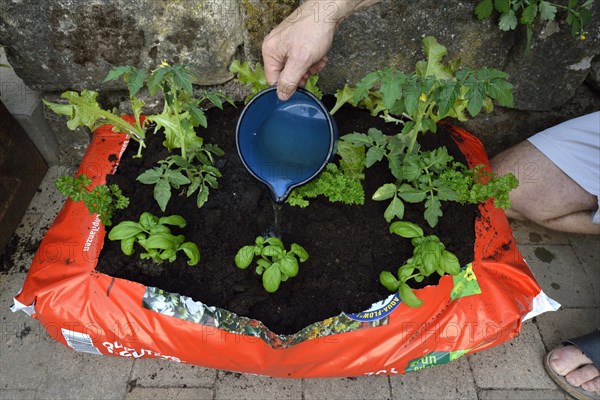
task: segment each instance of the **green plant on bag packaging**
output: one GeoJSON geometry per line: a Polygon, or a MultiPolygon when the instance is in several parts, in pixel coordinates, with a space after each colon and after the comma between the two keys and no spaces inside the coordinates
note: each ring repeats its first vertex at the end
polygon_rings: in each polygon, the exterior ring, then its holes
{"type": "Polygon", "coordinates": [[[154,185],[154,197],[163,212],[165,210],[173,189],[177,190],[184,185],[189,185],[186,193],[188,197],[197,192],[197,206],[202,207],[208,199],[210,188],[216,189],[218,185],[217,179],[221,174],[215,164],[215,157],[221,157],[224,153],[218,146],[204,143],[203,139],[196,134],[196,128],[207,126],[207,119],[200,105],[206,101],[221,109],[223,108],[223,99],[233,105],[232,99],[222,94],[210,91],[202,91],[199,97],[194,97],[192,81],[194,75],[187,66],[163,64],[153,71],[148,80],[148,88],[150,95],[155,95],[161,90],[164,97],[164,107],[161,114],[148,116],[147,120],[156,124],[155,131],[163,130],[166,138],[164,144],[169,151],[180,149],[180,155],[171,155],[158,162],[159,165],[143,173],[137,178],[141,183],[154,185]]]}
{"type": "Polygon", "coordinates": [[[116,184],[110,185],[96,185],[93,189],[88,189],[92,181],[84,173],[76,177],[66,176],[62,176],[56,179],[55,185],[59,192],[65,196],[67,196],[76,202],[83,201],[86,207],[91,214],[98,213],[100,220],[104,225],[109,226],[112,224],[112,217],[115,211],[121,209],[125,209],[129,204],[129,199],[123,195],[120,189],[116,184]]]}
{"type": "Polygon", "coordinates": [[[446,274],[457,275],[460,271],[460,264],[456,256],[445,249],[445,247],[435,235],[424,236],[423,230],[417,225],[409,222],[397,221],[390,225],[390,232],[411,240],[413,247],[413,256],[404,263],[397,271],[396,276],[388,271],[381,272],[379,278],[381,284],[391,291],[398,292],[402,301],[411,307],[420,307],[424,302],[418,298],[406,282],[411,279],[419,282],[436,272],[440,277],[446,274]]]}
{"type": "Polygon", "coordinates": [[[200,260],[200,252],[196,244],[185,240],[185,235],[173,235],[170,228],[166,225],[182,228],[186,226],[186,222],[184,218],[178,215],[165,216],[159,218],[149,213],[142,213],[138,222],[130,221],[123,221],[111,229],[108,235],[109,240],[116,240],[120,241],[121,249],[124,254],[130,256],[135,252],[135,243],[139,245],[146,251],[140,254],[140,259],[149,259],[157,263],[161,263],[165,261],[172,262],[176,260],[177,254],[181,250],[188,258],[187,264],[191,266],[197,265],[200,260]]]}
{"type": "MultiPolygon", "coordinates": [[[[475,117],[483,110],[491,112],[494,100],[503,106],[512,106],[512,85],[508,82],[506,73],[490,68],[475,70],[468,68],[459,69],[459,62],[441,63],[448,51],[432,37],[427,37],[422,41],[427,60],[417,62],[415,72],[407,75],[393,67],[367,74],[354,88],[347,85],[336,93],[337,103],[331,111],[332,115],[345,103],[365,107],[370,110],[372,115],[380,115],[385,121],[403,125],[401,132],[395,135],[385,135],[374,127],[366,133],[351,133],[340,138],[354,146],[368,149],[365,154],[365,164],[367,168],[386,158],[391,172],[397,182],[382,185],[373,196],[373,200],[381,201],[392,199],[385,213],[386,220],[390,222],[395,218],[404,218],[404,202],[425,202],[425,218],[433,228],[442,214],[441,201],[460,201],[454,188],[446,182],[444,172],[453,169],[463,173],[469,178],[477,175],[465,172],[469,169],[453,161],[444,147],[429,151],[421,151],[418,141],[419,134],[437,131],[437,122],[444,118],[451,117],[465,122],[469,115],[475,117]]],[[[490,185],[489,193],[495,194],[499,190],[498,197],[505,197],[503,190],[515,188],[517,180],[511,175],[499,179],[490,173],[485,180],[473,181],[461,180],[470,187],[482,184],[490,185]]],[[[459,180],[454,179],[455,187],[459,180]]]]}
{"type": "Polygon", "coordinates": [[[283,243],[279,238],[273,237],[265,238],[259,235],[255,240],[255,244],[245,246],[239,249],[235,257],[235,263],[238,268],[245,269],[251,265],[256,256],[256,273],[262,276],[262,282],[264,287],[267,292],[272,293],[277,291],[281,283],[297,275],[299,271],[299,264],[308,260],[309,255],[303,247],[295,243],[292,244],[290,250],[286,251],[283,243]]]}

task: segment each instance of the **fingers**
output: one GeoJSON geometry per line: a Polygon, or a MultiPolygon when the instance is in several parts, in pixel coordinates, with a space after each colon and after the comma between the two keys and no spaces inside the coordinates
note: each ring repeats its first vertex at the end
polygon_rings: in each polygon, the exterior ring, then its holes
{"type": "Polygon", "coordinates": [[[307,68],[302,66],[297,66],[296,70],[292,70],[292,75],[287,75],[286,70],[288,66],[293,66],[292,60],[288,60],[286,64],[286,69],[281,72],[277,87],[278,96],[280,99],[285,101],[291,97],[298,87],[304,87],[309,77],[320,72],[327,65],[328,57],[324,57],[316,63],[307,68]],[[301,75],[297,74],[303,73],[301,75]],[[296,79],[297,76],[300,77],[296,79]]]}

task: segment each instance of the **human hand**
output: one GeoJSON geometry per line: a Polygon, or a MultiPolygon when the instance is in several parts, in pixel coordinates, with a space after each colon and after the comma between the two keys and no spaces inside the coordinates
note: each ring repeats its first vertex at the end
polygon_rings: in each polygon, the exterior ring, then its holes
{"type": "Polygon", "coordinates": [[[327,53],[332,44],[335,31],[340,22],[355,10],[380,1],[378,0],[348,0],[326,1],[311,0],[305,2],[278,26],[269,33],[263,42],[262,49],[265,74],[267,81],[270,85],[277,85],[277,95],[282,100],[289,99],[298,86],[304,86],[308,77],[321,71],[327,64],[327,53]]]}

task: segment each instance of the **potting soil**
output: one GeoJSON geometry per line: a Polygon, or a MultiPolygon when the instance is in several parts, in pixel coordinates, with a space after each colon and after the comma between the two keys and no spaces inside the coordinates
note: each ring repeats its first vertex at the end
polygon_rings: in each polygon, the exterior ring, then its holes
{"type": "MultiPolygon", "coordinates": [[[[256,236],[273,234],[274,214],[269,189],[250,175],[240,161],[235,144],[235,126],[242,106],[207,110],[208,128],[197,132],[206,142],[219,145],[226,154],[216,163],[224,177],[219,179],[219,188],[210,192],[209,201],[200,209],[196,207],[196,195],[187,198],[185,187],[173,193],[165,213],[161,212],[153,196],[153,187],[136,182],[137,176],[169,154],[162,144],[162,134],[151,135],[142,159],[136,159],[137,145],[132,141],[123,155],[115,174],[107,177],[107,184],[117,183],[130,201],[129,207],[113,217],[113,226],[124,220],[137,221],[141,213],[146,211],[158,216],[179,214],[187,220],[187,226],[181,230],[174,228],[172,232],[185,234],[187,240],[197,244],[201,252],[201,262],[193,267],[188,266],[184,254],[180,252],[176,261],[159,265],[137,258],[142,248],[137,246],[135,256],[127,257],[122,253],[118,242],[112,242],[106,237],[96,270],[118,278],[122,278],[190,297],[207,305],[226,309],[239,315],[262,321],[270,330],[279,334],[295,333],[310,324],[339,314],[363,311],[391,294],[379,282],[379,273],[386,270],[394,273],[412,254],[411,241],[389,233],[389,225],[383,217],[388,202],[375,202],[370,198],[378,187],[394,180],[385,160],[366,170],[365,205],[351,206],[331,202],[322,197],[310,200],[310,205],[304,209],[287,205],[282,207],[282,239],[287,248],[293,243],[301,244],[310,254],[309,261],[300,264],[299,275],[282,283],[278,291],[272,294],[267,293],[252,266],[242,271],[235,266],[234,257],[240,247],[253,244],[256,236]]],[[[445,202],[443,206],[443,216],[435,228],[431,228],[423,218],[423,206],[406,203],[405,220],[419,224],[427,234],[436,234],[450,251],[456,254],[463,265],[473,261],[474,222],[478,215],[477,206],[445,202]]],[[[355,108],[343,108],[334,115],[341,135],[354,132],[366,133],[372,126],[388,134],[394,134],[403,129],[355,108]]],[[[467,163],[447,131],[441,127],[437,133],[422,136],[420,142],[425,150],[444,145],[457,161],[467,163]]],[[[414,283],[414,288],[436,284],[439,277],[435,275],[419,284],[414,283]]],[[[116,162],[117,156],[112,154],[108,161],[116,162]]]]}

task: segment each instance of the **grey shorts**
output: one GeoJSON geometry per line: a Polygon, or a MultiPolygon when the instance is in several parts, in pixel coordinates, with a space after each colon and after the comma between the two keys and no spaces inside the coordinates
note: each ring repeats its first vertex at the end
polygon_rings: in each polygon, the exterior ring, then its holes
{"type": "Polygon", "coordinates": [[[569,120],[536,134],[528,139],[531,143],[543,153],[565,173],[585,190],[598,198],[599,208],[593,216],[593,223],[600,224],[600,111],[569,120]]]}

